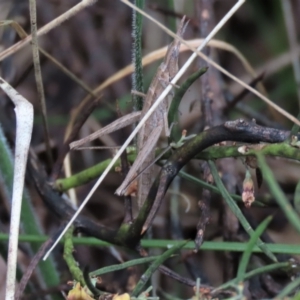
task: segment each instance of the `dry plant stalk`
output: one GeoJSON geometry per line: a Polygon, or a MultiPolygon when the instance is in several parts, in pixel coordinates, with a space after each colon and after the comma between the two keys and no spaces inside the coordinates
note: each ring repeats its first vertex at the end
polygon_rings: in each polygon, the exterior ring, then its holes
{"type": "Polygon", "coordinates": [[[37,29],[36,0],[29,0],[30,14],[31,27],[32,37],[32,49],[34,69],[36,85],[37,86],[38,98],[42,114],[42,120],[45,138],[46,152],[48,160],[49,165],[52,166],[53,164],[53,160],[51,152],[50,140],[49,129],[47,121],[47,113],[45,96],[41,70],[40,61],[38,42],[37,29]]]}
{"type": "MultiPolygon", "coordinates": [[[[165,129],[166,135],[169,135],[167,115],[168,113],[168,102],[166,97],[143,125],[138,136],[138,155],[134,163],[122,184],[115,193],[119,195],[128,194],[127,190],[128,186],[136,175],[137,172],[144,171],[138,178],[138,204],[140,208],[142,206],[146,198],[150,188],[153,171],[153,167],[149,167],[155,158],[155,146],[164,127],[165,129]]],[[[142,119],[161,93],[178,72],[178,59],[180,46],[181,42],[176,38],[169,47],[164,59],[151,83],[145,99],[141,115],[141,119],[142,119]]],[[[183,17],[176,35],[182,37],[186,27],[185,19],[183,17]]]]}

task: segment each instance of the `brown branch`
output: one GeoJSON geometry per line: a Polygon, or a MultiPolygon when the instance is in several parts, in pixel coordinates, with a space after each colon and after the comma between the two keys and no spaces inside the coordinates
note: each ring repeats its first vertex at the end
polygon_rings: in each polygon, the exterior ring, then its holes
{"type": "Polygon", "coordinates": [[[207,130],[198,135],[176,151],[164,165],[152,186],[148,195],[147,200],[143,206],[137,218],[128,231],[127,236],[132,242],[135,238],[137,243],[138,242],[152,222],[162,202],[164,196],[169,186],[174,178],[180,170],[185,165],[200,152],[210,146],[223,141],[232,141],[250,143],[257,143],[261,142],[272,143],[277,143],[285,141],[289,136],[289,131],[284,131],[260,126],[253,122],[248,122],[241,119],[237,119],[239,120],[226,122],[222,125],[217,126],[207,130]],[[143,225],[147,223],[147,227],[143,225]]]}

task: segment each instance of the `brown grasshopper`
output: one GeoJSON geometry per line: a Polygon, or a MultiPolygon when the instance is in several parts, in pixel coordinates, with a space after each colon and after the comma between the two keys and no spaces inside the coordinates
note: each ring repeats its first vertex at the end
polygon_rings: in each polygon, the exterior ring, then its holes
{"type": "MultiPolygon", "coordinates": [[[[142,206],[146,198],[151,185],[151,180],[153,168],[149,167],[153,162],[155,158],[155,146],[164,128],[167,136],[169,135],[167,118],[168,110],[168,102],[165,98],[145,123],[141,129],[138,136],[138,154],[136,159],[129,172],[120,187],[116,190],[116,194],[121,195],[127,195],[131,193],[129,187],[136,176],[139,172],[143,171],[139,177],[138,188],[138,206],[142,206]]],[[[144,105],[141,112],[134,112],[119,119],[100,130],[83,139],[70,144],[71,149],[76,148],[88,141],[90,141],[100,136],[117,130],[142,119],[146,113],[176,74],[178,70],[178,60],[180,44],[179,40],[175,39],[169,46],[166,55],[150,85],[148,92],[144,100],[144,105]]],[[[177,34],[182,37],[187,24],[184,17],[181,22],[177,34]]]]}
{"type": "MultiPolygon", "coordinates": [[[[146,170],[139,176],[138,189],[138,204],[140,208],[142,206],[146,198],[151,185],[151,180],[153,169],[152,167],[147,168],[155,160],[155,146],[164,127],[166,135],[169,135],[167,116],[168,112],[168,102],[165,98],[145,123],[141,129],[138,136],[138,155],[134,163],[122,184],[115,193],[119,195],[125,194],[126,196],[128,186],[139,170],[146,170]]],[[[180,44],[180,40],[174,40],[168,48],[166,55],[150,85],[148,92],[146,96],[140,118],[142,119],[143,117],[169,83],[178,72],[178,60],[180,44]]],[[[186,27],[185,18],[183,18],[176,34],[182,37],[186,27]]]]}

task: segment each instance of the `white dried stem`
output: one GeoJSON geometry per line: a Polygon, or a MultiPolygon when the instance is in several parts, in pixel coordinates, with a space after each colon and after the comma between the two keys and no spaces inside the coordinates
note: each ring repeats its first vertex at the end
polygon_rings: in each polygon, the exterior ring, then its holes
{"type": "Polygon", "coordinates": [[[0,77],[0,86],[11,99],[15,106],[17,125],[16,134],[14,172],[13,186],[12,201],[9,240],[7,266],[6,293],[5,300],[14,300],[15,293],[17,258],[18,246],[18,241],[20,222],[20,217],[24,184],[24,180],[28,154],[29,147],[31,139],[33,123],[33,105],[29,102],[0,77]]]}
{"type": "MultiPolygon", "coordinates": [[[[127,147],[134,138],[145,122],[156,109],[162,101],[169,93],[173,87],[192,63],[197,56],[197,53],[193,53],[166,88],[158,98],[131,134],[117,153],[108,166],[97,181],[84,200],[74,215],[68,223],[65,228],[57,239],[53,245],[44,257],[44,261],[48,257],[51,252],[52,251],[80,213],[91,197],[107,175],[121,155],[125,151],[127,147]]],[[[197,49],[199,52],[203,49],[213,37],[224,25],[231,17],[240,7],[246,0],[239,0],[225,16],[221,20],[214,28],[197,49]]],[[[121,1],[135,9],[137,8],[134,5],[127,1],[121,0],[121,1]]],[[[149,17],[151,20],[151,16],[146,16],[149,17]]]]}

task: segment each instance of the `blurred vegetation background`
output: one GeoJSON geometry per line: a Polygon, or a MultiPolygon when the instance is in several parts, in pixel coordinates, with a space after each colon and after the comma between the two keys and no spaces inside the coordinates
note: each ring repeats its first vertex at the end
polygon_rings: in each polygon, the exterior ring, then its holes
{"type": "MultiPolygon", "coordinates": [[[[85,9],[53,30],[38,39],[39,45],[92,89],[129,64],[132,59],[132,10],[118,0],[102,0],[85,9]]],[[[299,57],[300,46],[290,48],[286,25],[283,11],[283,2],[290,2],[297,38],[300,31],[300,0],[247,0],[215,37],[225,41],[238,49],[248,60],[258,75],[264,74],[262,81],[271,100],[297,117],[299,110],[298,88],[291,61],[293,52],[299,57]]],[[[55,161],[62,146],[72,114],[88,93],[47,58],[41,54],[41,64],[51,142],[51,150],[55,161]]],[[[152,239],[176,239],[176,234],[180,232],[178,239],[195,239],[200,214],[199,205],[202,195],[202,188],[183,179],[178,179],[171,188],[173,192],[168,193],[153,225],[152,239]],[[180,229],[173,228],[172,209],[178,210],[180,229]],[[182,198],[188,198],[189,211],[185,213],[187,204],[182,198]]],[[[47,170],[52,171],[45,154],[44,134],[32,60],[32,52],[30,45],[1,61],[1,76],[34,105],[35,116],[32,147],[47,170]]],[[[173,258],[166,264],[184,277],[201,278],[201,283],[216,287],[234,277],[240,257],[240,253],[221,251],[198,251],[186,250],[181,257],[173,258]]],[[[84,137],[132,110],[131,91],[131,76],[127,76],[102,91],[99,104],[80,130],[78,138],[84,137]]],[[[184,14],[191,20],[183,37],[188,40],[201,37],[201,7],[205,0],[172,0],[165,1],[145,0],[145,11],[174,31],[184,14]]],[[[84,211],[85,215],[111,228],[117,228],[124,217],[124,200],[113,193],[123,180],[119,173],[111,172],[92,197],[84,211]]],[[[253,207],[247,210],[241,205],[242,212],[257,225],[270,214],[274,217],[267,232],[275,243],[299,244],[300,238],[276,204],[265,182],[259,190],[255,182],[255,194],[257,198],[270,199],[270,207],[253,207]]],[[[204,237],[205,241],[248,241],[236,219],[224,206],[219,195],[211,194],[209,221],[204,237]],[[225,239],[223,230],[227,226],[228,234],[225,239]],[[230,226],[236,226],[235,231],[229,230],[230,226]]],[[[232,108],[226,113],[218,111],[224,121],[240,117],[248,119],[256,118],[258,124],[290,130],[292,123],[251,94],[247,94],[237,106],[232,108]]],[[[77,245],[74,255],[81,267],[88,265],[90,271],[135,258],[136,254],[121,248],[77,245]]],[[[190,134],[199,132],[203,127],[201,104],[201,84],[198,80],[187,92],[180,106],[180,126],[190,134]]],[[[292,160],[269,158],[268,163],[281,187],[289,200],[293,200],[295,188],[300,179],[299,163],[292,160]]],[[[122,293],[132,290],[143,272],[143,267],[134,267],[103,276],[100,288],[111,293],[122,293]]],[[[40,289],[49,292],[71,289],[65,285],[72,278],[62,257],[62,245],[55,249],[53,256],[59,276],[59,284],[49,290],[49,286],[41,285],[36,275],[32,277],[28,299],[47,299],[39,295],[40,289]]],[[[0,20],[15,20],[30,35],[30,22],[28,0],[0,0],[0,20]]],[[[56,231],[61,221],[46,207],[29,179],[27,185],[36,217],[39,221],[43,233],[48,235],[56,231]]],[[[40,28],[78,3],[73,0],[37,0],[37,24],[40,28]]],[[[112,150],[86,149],[70,153],[72,173],[76,173],[112,157],[112,150]]],[[[144,55],[168,44],[173,40],[149,20],[144,19],[142,31],[142,50],[144,55]]],[[[213,93],[212,100],[214,104],[223,106],[241,92],[244,88],[219,74],[211,89],[213,93]]],[[[194,295],[193,289],[176,283],[171,279],[157,273],[151,282],[162,298],[167,297],[162,291],[186,299],[194,295]]],[[[1,92],[0,97],[0,122],[11,148],[14,149],[15,118],[11,101],[1,92]]],[[[225,68],[249,84],[251,79],[236,56],[229,52],[210,48],[209,53],[225,68]]],[[[223,180],[234,181],[231,193],[241,194],[246,168],[240,160],[230,161],[223,160],[223,180]]],[[[272,288],[267,287],[267,279],[261,282],[248,284],[256,287],[257,295],[250,288],[247,292],[248,299],[260,299],[263,295],[270,298],[288,282],[277,278],[276,284],[272,280],[272,288]]],[[[125,130],[119,131],[94,142],[89,146],[113,147],[120,146],[133,128],[129,126],[125,130]]],[[[208,27],[216,24],[237,1],[207,0],[213,4],[208,27]]],[[[2,233],[8,233],[10,199],[1,182],[0,193],[0,220],[2,233]]],[[[1,29],[1,51],[20,41],[15,29],[4,25],[1,29]]],[[[19,259],[21,271],[26,269],[33,254],[24,242],[20,247],[19,259]]],[[[160,61],[156,61],[143,69],[145,93],[154,75],[160,61]]],[[[195,160],[185,168],[186,172],[200,179],[204,177],[202,164],[195,160]]],[[[95,180],[75,189],[79,205],[94,184],[95,180]]],[[[0,297],[3,299],[6,265],[4,253],[0,265],[0,297]]],[[[180,55],[181,66],[191,52],[185,52],[180,55]]],[[[204,63],[199,60],[191,68],[190,73],[204,63]]],[[[162,249],[153,249],[151,255],[162,254],[162,249]]],[[[218,125],[221,121],[213,118],[213,125],[218,125]]],[[[260,264],[253,258],[252,268],[260,264]]],[[[134,213],[138,208],[133,200],[134,213]]],[[[8,245],[4,241],[1,245],[4,249],[8,245]]],[[[64,299],[57,293],[57,299],[64,299]]],[[[59,177],[64,178],[64,171],[59,177]]]]}

